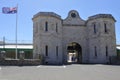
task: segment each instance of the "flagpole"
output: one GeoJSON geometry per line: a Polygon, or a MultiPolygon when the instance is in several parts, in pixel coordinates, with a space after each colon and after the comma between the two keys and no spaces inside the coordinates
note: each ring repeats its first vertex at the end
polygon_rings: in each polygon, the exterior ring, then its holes
{"type": "Polygon", "coordinates": [[[16,20],[16,26],[15,35],[16,47],[16,52],[15,50],[16,54],[16,59],[18,59],[17,56],[18,56],[17,51],[18,53],[17,47],[18,43],[17,45],[17,32],[18,20],[18,5],[17,3],[17,7],[16,20]]]}

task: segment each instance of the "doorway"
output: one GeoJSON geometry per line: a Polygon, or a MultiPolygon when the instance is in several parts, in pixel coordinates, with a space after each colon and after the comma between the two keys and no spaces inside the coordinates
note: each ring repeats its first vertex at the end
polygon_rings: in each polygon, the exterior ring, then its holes
{"type": "Polygon", "coordinates": [[[77,43],[75,42],[71,42],[73,43],[69,43],[67,47],[67,63],[72,63],[70,64],[77,63],[82,63],[82,50],[81,46],[77,43]]]}

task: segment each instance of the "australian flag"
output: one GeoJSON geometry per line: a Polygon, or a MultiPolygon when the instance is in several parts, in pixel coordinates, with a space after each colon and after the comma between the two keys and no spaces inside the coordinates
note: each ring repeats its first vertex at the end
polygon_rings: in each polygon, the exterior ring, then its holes
{"type": "Polygon", "coordinates": [[[2,9],[2,13],[7,14],[13,14],[17,13],[17,7],[9,8],[11,7],[3,7],[2,9]]]}

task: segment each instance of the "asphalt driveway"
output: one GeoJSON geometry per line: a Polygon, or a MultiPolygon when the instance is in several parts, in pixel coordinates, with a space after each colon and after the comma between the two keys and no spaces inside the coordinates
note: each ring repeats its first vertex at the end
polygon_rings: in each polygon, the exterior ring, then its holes
{"type": "Polygon", "coordinates": [[[59,66],[41,66],[43,65],[35,66],[1,66],[0,69],[0,80],[120,80],[120,66],[104,65],[99,64],[93,65],[84,65],[80,64],[82,65],[75,65],[59,66]]]}

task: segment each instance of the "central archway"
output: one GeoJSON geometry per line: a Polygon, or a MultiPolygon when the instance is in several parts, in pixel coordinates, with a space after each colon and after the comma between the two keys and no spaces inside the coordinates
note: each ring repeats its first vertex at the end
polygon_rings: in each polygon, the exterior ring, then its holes
{"type": "Polygon", "coordinates": [[[77,63],[82,63],[82,50],[81,46],[77,43],[75,42],[71,42],[73,43],[69,43],[67,47],[67,63],[72,63],[70,64],[77,63]]]}

